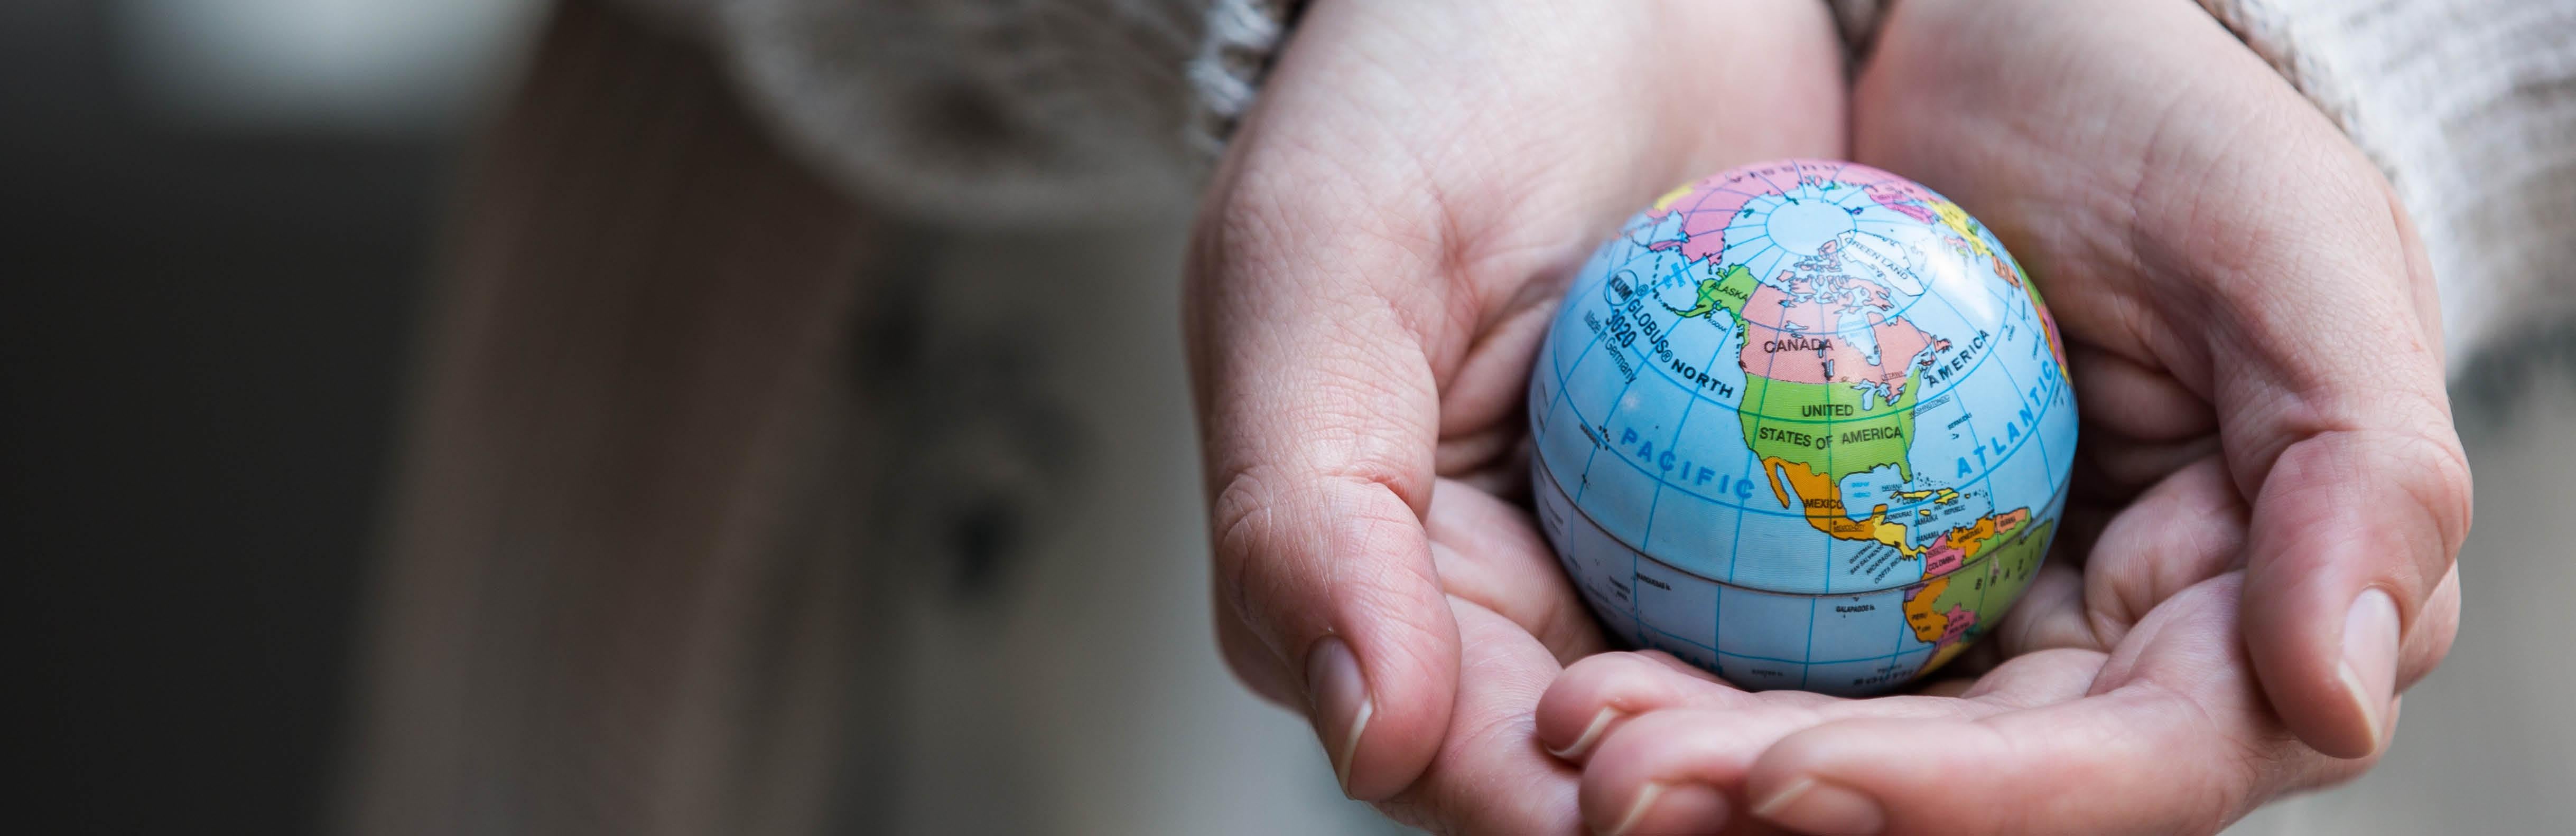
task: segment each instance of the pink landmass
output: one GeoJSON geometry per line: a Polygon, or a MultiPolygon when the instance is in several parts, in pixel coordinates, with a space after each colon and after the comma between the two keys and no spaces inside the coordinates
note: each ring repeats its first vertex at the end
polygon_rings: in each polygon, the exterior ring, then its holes
{"type": "Polygon", "coordinates": [[[1763,284],[1747,305],[1748,318],[1776,329],[1754,329],[1740,350],[1739,361],[1745,370],[1776,380],[1809,383],[1853,383],[1878,387],[1890,401],[1900,396],[1912,364],[1932,344],[1932,337],[1903,318],[1887,319],[1874,312],[1869,314],[1870,332],[1879,352],[1875,364],[1861,346],[1824,327],[1826,312],[1817,295],[1803,302],[1763,284]],[[1762,316],[1776,312],[1780,323],[1764,322],[1762,316]]]}
{"type": "Polygon", "coordinates": [[[1894,210],[1927,224],[1937,222],[1933,212],[1906,196],[1889,187],[1881,186],[1867,187],[1867,192],[1872,199],[1884,207],[1894,210]]]}
{"type": "Polygon", "coordinates": [[[2050,311],[2041,301],[2035,287],[2026,284],[2019,271],[2007,260],[2002,252],[1998,251],[1993,254],[1993,261],[1996,273],[2014,286],[2022,289],[2030,296],[2035,311],[2040,319],[2053,355],[2062,370],[2066,363],[2066,355],[2061,336],[2050,311]]]}
{"type": "Polygon", "coordinates": [[[1897,211],[1924,223],[1937,223],[1937,217],[1928,206],[1938,198],[1926,189],[1910,180],[1876,168],[1850,163],[1834,179],[1862,187],[1871,199],[1882,206],[1897,211]]]}
{"type": "MultiPolygon", "coordinates": [[[[1725,231],[1748,200],[1758,196],[1782,194],[1803,179],[1816,179],[1817,174],[1839,168],[1847,171],[1864,169],[1882,177],[1894,177],[1874,169],[1844,163],[1816,160],[1784,160],[1775,163],[1731,169],[1693,183],[1688,192],[1655,209],[1648,209],[1647,216],[1659,219],[1677,212],[1683,214],[1682,239],[1677,243],[1684,256],[1695,261],[1722,253],[1726,246],[1725,231]]],[[[1648,247],[1658,248],[1659,242],[1648,247]]]]}
{"type": "Polygon", "coordinates": [[[1748,200],[1758,196],[1775,196],[1802,183],[1836,181],[1859,187],[1876,203],[1927,224],[1940,222],[1930,206],[1941,199],[1924,187],[1894,173],[1859,164],[1820,160],[1799,159],[1728,170],[1692,183],[1683,193],[1646,211],[1650,218],[1661,219],[1680,212],[1684,217],[1680,239],[1648,243],[1654,249],[1679,248],[1688,259],[1699,260],[1722,253],[1726,246],[1725,231],[1748,200]]]}
{"type": "Polygon", "coordinates": [[[1867,317],[1877,352],[1877,363],[1871,363],[1869,356],[1853,343],[1837,341],[1827,354],[1834,367],[1829,379],[1835,382],[1868,384],[1880,387],[1891,400],[1901,395],[1912,364],[1930,345],[1931,337],[1902,317],[1889,320],[1873,312],[1867,317]]]}
{"type": "Polygon", "coordinates": [[[1936,537],[1925,555],[1924,577],[1928,578],[1944,575],[1956,569],[1964,561],[1965,555],[1961,546],[1948,537],[1936,537]]]}
{"type": "Polygon", "coordinates": [[[1759,285],[1744,307],[1745,318],[1758,327],[1750,328],[1739,354],[1739,363],[1746,372],[1776,379],[1822,383],[1821,354],[1815,349],[1832,341],[1826,325],[1828,312],[1812,295],[1793,296],[1766,282],[1759,285]]]}
{"type": "Polygon", "coordinates": [[[1961,605],[1954,605],[1948,614],[1946,628],[1939,641],[1939,645],[1944,646],[1955,644],[1964,639],[1969,629],[1976,622],[1977,616],[1975,612],[1961,605]]]}

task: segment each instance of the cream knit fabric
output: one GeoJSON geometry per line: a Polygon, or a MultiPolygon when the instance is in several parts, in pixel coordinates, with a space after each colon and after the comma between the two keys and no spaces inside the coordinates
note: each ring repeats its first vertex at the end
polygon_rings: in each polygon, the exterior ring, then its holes
{"type": "Polygon", "coordinates": [[[753,103],[778,127],[788,145],[846,188],[918,215],[935,218],[1111,214],[1186,191],[1247,106],[1299,0],[626,0],[710,39],[753,103]]]}
{"type": "MultiPolygon", "coordinates": [[[[971,211],[1094,212],[1183,188],[1249,104],[1270,54],[1281,41],[1296,0],[629,0],[678,12],[710,32],[752,97],[801,152],[849,188],[935,216],[971,211]]],[[[2469,363],[2493,332],[2575,313],[2576,309],[2576,182],[2576,0],[2199,0],[2331,117],[2385,170],[2421,228],[2440,280],[2453,365],[2469,363]]],[[[1861,46],[1873,31],[1885,0],[1829,0],[1848,40],[1861,46]]]]}
{"type": "Polygon", "coordinates": [[[2497,340],[2576,313],[2576,113],[2576,0],[2202,0],[2202,5],[2256,50],[2330,117],[2382,167],[2420,228],[2440,286],[2450,360],[2456,372],[2502,346],[2497,340]]]}

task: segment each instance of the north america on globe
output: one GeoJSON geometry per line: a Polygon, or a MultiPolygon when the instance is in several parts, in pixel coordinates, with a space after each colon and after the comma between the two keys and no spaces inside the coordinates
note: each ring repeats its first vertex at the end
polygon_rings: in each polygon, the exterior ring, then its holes
{"type": "Polygon", "coordinates": [[[2060,339],[2037,288],[1993,235],[1957,205],[1909,179],[1852,162],[1787,160],[1733,169],[1674,189],[1630,220],[1579,269],[1537,358],[1527,404],[1536,445],[1532,470],[1539,520],[1581,593],[1608,629],[1633,646],[1668,651],[1745,688],[1793,688],[1854,696],[1898,687],[1944,665],[1996,625],[2036,572],[2059,525],[2076,442],[2076,418],[2060,339]]]}

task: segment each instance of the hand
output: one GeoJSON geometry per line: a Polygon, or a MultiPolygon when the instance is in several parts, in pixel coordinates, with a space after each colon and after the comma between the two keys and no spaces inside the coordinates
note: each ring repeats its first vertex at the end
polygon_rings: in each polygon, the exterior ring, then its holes
{"type": "MultiPolygon", "coordinates": [[[[2102,523],[2097,512],[2070,511],[2070,524],[2095,530],[2060,553],[2087,557],[2080,569],[2064,559],[2048,563],[1998,629],[1958,667],[1998,663],[1979,678],[1937,681],[1917,695],[1851,700],[1793,691],[1745,693],[1663,653],[1610,653],[1576,662],[1546,693],[1536,717],[1540,741],[1584,769],[1580,792],[1586,823],[1601,833],[1768,832],[1775,826],[1805,833],[2211,833],[2281,793],[2348,779],[2376,760],[2330,758],[2296,741],[2269,708],[2245,651],[2238,619],[2245,573],[2233,568],[2246,542],[2248,512],[2214,455],[2177,470],[2102,523]]],[[[2401,665],[2409,679],[2430,668],[2449,645],[2459,606],[2455,574],[2439,586],[2407,640],[2401,665]]]]}
{"type": "Polygon", "coordinates": [[[1190,261],[1186,320],[1209,481],[1219,642],[1237,674],[1262,695],[1308,712],[1345,791],[1410,822],[1439,829],[1541,833],[1574,827],[1574,773],[1530,741],[1530,712],[1560,663],[1597,651],[1601,641],[1524,510],[1500,498],[1526,490],[1524,393],[1533,356],[1573,267],[1625,217],[1677,182],[1761,158],[1844,155],[1839,44],[1819,3],[1752,0],[1628,3],[1615,10],[1578,2],[1443,0],[1397,4],[1323,1],[1310,8],[1214,180],[1190,261]]]}
{"type": "Polygon", "coordinates": [[[1660,830],[1754,817],[1811,832],[2211,832],[2281,792],[2338,781],[2368,768],[2396,721],[2396,693],[2431,669],[2448,648],[2459,616],[2455,554],[2469,523],[2469,480],[2442,389],[2436,302],[2422,250],[2379,174],[2338,132],[2217,24],[2186,3],[2035,0],[1910,0],[1897,4],[1853,93],[1857,158],[1926,182],[1987,222],[2041,282],[2067,340],[2084,429],[2075,494],[2054,560],[1989,643],[2005,661],[1976,681],[1932,686],[1931,695],[1848,702],[1800,694],[1747,694],[1632,655],[1605,656],[1570,669],[1542,704],[1539,732],[1554,747],[1580,746],[1587,821],[1660,830]]]}

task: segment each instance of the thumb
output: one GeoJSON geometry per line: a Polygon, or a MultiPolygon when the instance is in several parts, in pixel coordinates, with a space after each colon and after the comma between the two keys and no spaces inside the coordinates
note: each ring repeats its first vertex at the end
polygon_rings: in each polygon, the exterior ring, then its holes
{"type": "Polygon", "coordinates": [[[1440,748],[1458,686],[1460,638],[1421,522],[1432,493],[1439,413],[1437,388],[1422,340],[1394,300],[1372,288],[1369,276],[1425,276],[1425,268],[1401,248],[1371,247],[1334,237],[1338,226],[1310,222],[1345,212],[1301,205],[1314,190],[1283,195],[1236,177],[1220,183],[1194,243],[1186,317],[1211,504],[1215,597],[1223,646],[1238,675],[1276,699],[1305,708],[1346,795],[1369,801],[1387,800],[1415,782],[1440,748]]]}
{"type": "Polygon", "coordinates": [[[2374,754],[2388,737],[2393,695],[2430,668],[2431,659],[2410,659],[2402,652],[2439,583],[2449,574],[2471,516],[2470,478],[2456,441],[2447,432],[2365,425],[2306,434],[2285,448],[2265,480],[2254,506],[2243,616],[2251,658],[2274,707],[2302,741],[2327,754],[2350,758],[2374,754]]]}
{"type": "MultiPolygon", "coordinates": [[[[2372,755],[2387,741],[2395,694],[2438,659],[2408,657],[2400,649],[2444,644],[2405,641],[2452,567],[2471,520],[2471,480],[2444,391],[2428,268],[2407,220],[2379,184],[2381,200],[2360,202],[2370,209],[2339,220],[2336,231],[2365,233],[2380,246],[2354,246],[2352,234],[2311,238],[2339,244],[2310,253],[2283,253],[2277,270],[2240,296],[2234,327],[2219,328],[2220,353],[2254,360],[2218,374],[2222,441],[2239,485],[2252,502],[2242,619],[2251,658],[2272,706],[2302,741],[2329,755],[2350,758],[2372,755]]],[[[2456,609],[2435,608],[2436,617],[2456,619],[2456,609]]]]}

